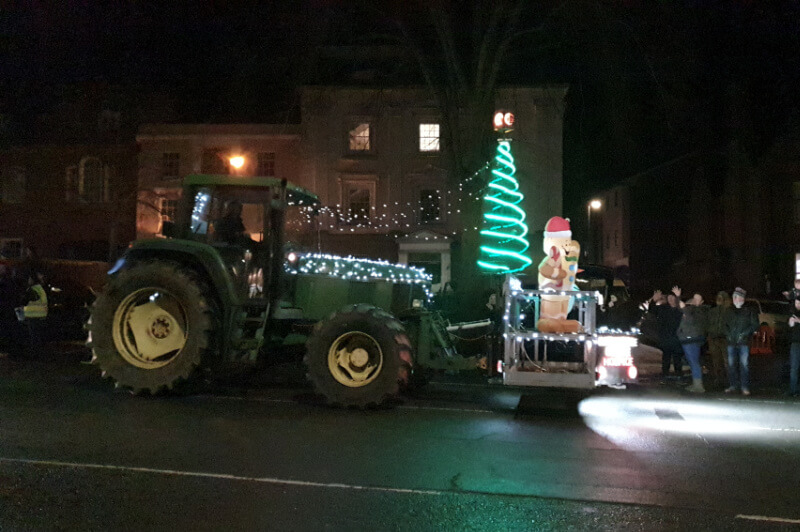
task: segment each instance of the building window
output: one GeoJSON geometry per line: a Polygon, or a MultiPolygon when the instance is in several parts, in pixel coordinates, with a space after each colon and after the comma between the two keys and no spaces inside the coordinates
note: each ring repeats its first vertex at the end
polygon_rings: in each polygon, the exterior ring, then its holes
{"type": "Polygon", "coordinates": [[[370,218],[371,202],[370,191],[368,187],[360,187],[352,186],[347,188],[346,204],[347,224],[356,225],[368,222],[370,218]]]}
{"type": "Polygon", "coordinates": [[[80,161],[78,176],[78,192],[81,199],[88,203],[100,203],[108,200],[108,167],[104,165],[99,158],[93,157],[85,157],[80,161]]]}
{"type": "Polygon", "coordinates": [[[65,201],[73,201],[79,197],[79,190],[78,167],[77,165],[67,166],[65,170],[65,201]]]}
{"type": "Polygon", "coordinates": [[[273,152],[260,152],[257,157],[257,175],[262,176],[271,177],[275,177],[275,168],[276,154],[273,152]]]}
{"type": "Polygon", "coordinates": [[[121,113],[119,112],[106,109],[101,112],[98,116],[98,128],[101,133],[119,133],[121,113]]]}
{"type": "Polygon", "coordinates": [[[340,180],[341,188],[341,215],[340,224],[350,226],[364,226],[369,225],[375,210],[376,186],[376,181],[370,179],[358,178],[356,179],[344,179],[340,180]]]}
{"type": "Polygon", "coordinates": [[[614,247],[617,248],[618,248],[618,235],[619,231],[617,230],[615,230],[614,235],[614,247]]]}
{"type": "Polygon", "coordinates": [[[421,189],[419,195],[419,213],[418,218],[420,223],[423,224],[435,223],[441,221],[441,195],[439,190],[433,189],[421,189]]]}
{"type": "Polygon", "coordinates": [[[174,222],[176,217],[177,208],[178,200],[174,199],[170,199],[162,198],[161,201],[160,209],[162,221],[170,221],[174,222]]]}
{"type": "Polygon", "coordinates": [[[795,225],[800,225],[800,181],[796,181],[792,183],[793,203],[794,207],[793,212],[793,216],[795,225]]]}
{"type": "Polygon", "coordinates": [[[615,190],[614,193],[614,207],[618,207],[618,203],[619,197],[618,190],[615,190]]]}
{"type": "Polygon", "coordinates": [[[606,235],[605,243],[605,247],[607,250],[610,249],[610,235],[606,235]]]}
{"type": "Polygon", "coordinates": [[[4,168],[0,177],[0,200],[4,203],[19,203],[24,202],[26,190],[26,173],[24,168],[18,167],[11,167],[9,168],[4,168]]]}
{"type": "Polygon", "coordinates": [[[428,123],[419,125],[419,152],[440,152],[440,125],[437,123],[434,124],[428,123]]]}
{"type": "Polygon", "coordinates": [[[162,179],[170,179],[179,177],[180,165],[180,153],[163,153],[162,158],[162,179]]]}
{"type": "Polygon", "coordinates": [[[216,148],[209,148],[203,150],[201,165],[201,172],[207,174],[230,174],[230,167],[227,159],[224,155],[223,150],[216,148]]]}
{"type": "Polygon", "coordinates": [[[371,129],[369,123],[361,123],[349,131],[349,151],[354,152],[369,152],[372,150],[371,137],[371,129]]]}

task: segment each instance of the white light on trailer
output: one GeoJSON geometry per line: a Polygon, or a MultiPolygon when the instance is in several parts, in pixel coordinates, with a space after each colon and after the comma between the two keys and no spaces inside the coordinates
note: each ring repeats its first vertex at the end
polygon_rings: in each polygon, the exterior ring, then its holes
{"type": "Polygon", "coordinates": [[[503,373],[503,362],[502,360],[498,360],[496,364],[496,372],[499,373],[503,373]]]}
{"type": "Polygon", "coordinates": [[[638,375],[638,369],[634,365],[628,367],[627,374],[628,374],[628,378],[632,380],[635,379],[638,375]]]}

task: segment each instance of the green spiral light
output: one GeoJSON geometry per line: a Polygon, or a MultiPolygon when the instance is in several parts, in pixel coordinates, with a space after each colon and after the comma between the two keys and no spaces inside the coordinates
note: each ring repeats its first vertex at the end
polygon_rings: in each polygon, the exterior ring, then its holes
{"type": "Polygon", "coordinates": [[[509,141],[499,141],[495,158],[496,166],[492,171],[494,178],[489,184],[484,200],[483,228],[481,233],[484,244],[480,246],[480,256],[477,265],[488,273],[510,273],[522,270],[533,262],[525,253],[530,246],[527,238],[528,228],[525,223],[526,213],[518,206],[524,197],[519,191],[519,184],[514,176],[516,169],[509,141]]]}

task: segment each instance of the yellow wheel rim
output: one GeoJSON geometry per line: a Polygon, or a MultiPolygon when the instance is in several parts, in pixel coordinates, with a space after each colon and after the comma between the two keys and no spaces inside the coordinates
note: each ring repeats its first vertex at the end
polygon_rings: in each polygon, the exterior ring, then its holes
{"type": "Polygon", "coordinates": [[[353,388],[361,387],[369,384],[375,380],[381,372],[383,364],[383,354],[379,344],[371,335],[358,331],[353,331],[340,335],[331,345],[328,352],[328,367],[331,374],[337,382],[345,386],[353,388]]]}
{"type": "Polygon", "coordinates": [[[170,363],[179,355],[186,343],[188,336],[188,326],[185,307],[174,295],[160,288],[144,288],[133,292],[126,297],[116,309],[112,323],[113,331],[112,336],[116,350],[126,362],[137,367],[150,370],[162,367],[170,363]]]}

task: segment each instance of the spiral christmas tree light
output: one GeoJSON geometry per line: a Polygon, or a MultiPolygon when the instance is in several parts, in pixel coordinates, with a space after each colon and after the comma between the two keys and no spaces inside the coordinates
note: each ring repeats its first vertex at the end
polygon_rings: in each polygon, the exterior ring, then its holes
{"type": "Polygon", "coordinates": [[[488,273],[504,274],[519,271],[529,266],[533,262],[525,253],[530,245],[527,239],[528,228],[525,222],[526,214],[519,206],[524,196],[519,190],[519,184],[514,176],[516,169],[509,141],[499,141],[495,157],[496,165],[492,170],[493,178],[484,197],[483,229],[480,231],[483,243],[480,247],[480,256],[477,265],[488,273]]]}

